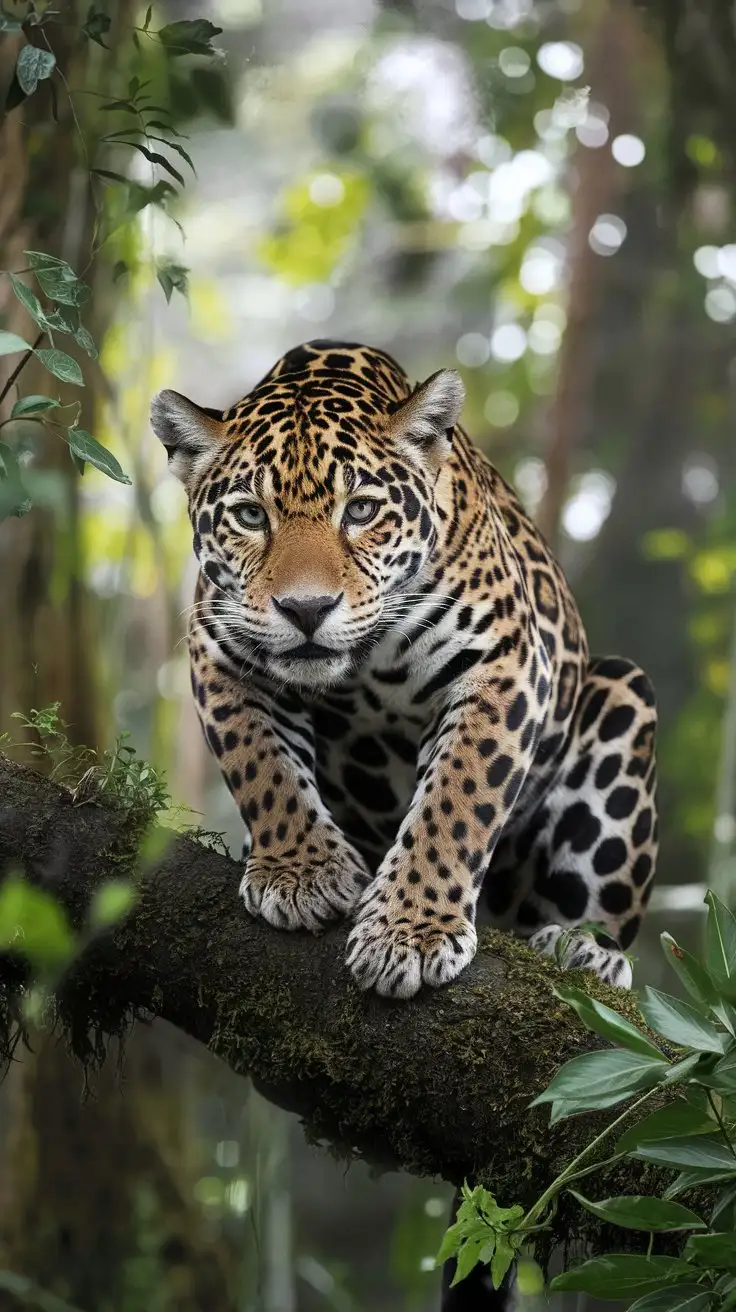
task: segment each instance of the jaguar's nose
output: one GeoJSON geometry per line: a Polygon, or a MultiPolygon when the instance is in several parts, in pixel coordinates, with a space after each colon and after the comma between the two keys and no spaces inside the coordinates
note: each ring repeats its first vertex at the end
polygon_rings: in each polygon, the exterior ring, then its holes
{"type": "Polygon", "coordinates": [[[335,596],[326,595],[310,597],[272,597],[273,602],[277,610],[282,614],[309,639],[313,637],[323,622],[342,600],[343,592],[335,596]]]}

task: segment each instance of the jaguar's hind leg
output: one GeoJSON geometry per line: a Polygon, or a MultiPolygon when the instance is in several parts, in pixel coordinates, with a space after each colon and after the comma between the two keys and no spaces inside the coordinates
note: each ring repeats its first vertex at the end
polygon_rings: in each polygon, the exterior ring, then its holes
{"type": "Polygon", "coordinates": [[[544,953],[554,953],[563,929],[592,922],[606,930],[600,942],[589,933],[573,935],[562,945],[563,966],[591,969],[607,982],[628,988],[632,971],[624,952],[633,942],[651,891],[657,848],[654,745],[656,721],[653,689],[648,679],[634,663],[617,657],[592,660],[576,713],[568,751],[556,782],[541,802],[533,821],[534,839],[527,858],[531,871],[530,884],[516,915],[516,930],[544,953]]]}

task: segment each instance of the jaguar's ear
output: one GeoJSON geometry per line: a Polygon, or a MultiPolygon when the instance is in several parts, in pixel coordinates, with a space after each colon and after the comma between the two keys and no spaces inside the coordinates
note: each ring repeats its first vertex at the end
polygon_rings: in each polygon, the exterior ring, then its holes
{"type": "Polygon", "coordinates": [[[171,471],[186,485],[204,469],[221,445],[226,435],[222,412],[200,407],[182,395],[172,390],[163,390],[152,399],[150,414],[151,426],[167,451],[171,471]]]}
{"type": "Polygon", "coordinates": [[[450,453],[452,430],[458,421],[465,398],[465,390],[459,374],[455,370],[444,369],[434,374],[414,390],[408,399],[391,417],[390,430],[394,438],[407,452],[422,459],[436,470],[450,453]]]}

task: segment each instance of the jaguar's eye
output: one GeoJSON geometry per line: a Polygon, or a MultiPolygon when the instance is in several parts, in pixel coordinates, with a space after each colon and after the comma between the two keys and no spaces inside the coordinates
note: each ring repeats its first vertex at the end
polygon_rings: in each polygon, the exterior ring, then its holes
{"type": "Polygon", "coordinates": [[[347,503],[344,513],[344,523],[356,525],[364,525],[371,521],[376,515],[380,507],[380,502],[371,498],[356,498],[347,503]]]}
{"type": "Polygon", "coordinates": [[[256,503],[244,502],[231,508],[231,513],[236,521],[244,528],[252,530],[261,530],[268,526],[268,518],[264,509],[256,503]]]}

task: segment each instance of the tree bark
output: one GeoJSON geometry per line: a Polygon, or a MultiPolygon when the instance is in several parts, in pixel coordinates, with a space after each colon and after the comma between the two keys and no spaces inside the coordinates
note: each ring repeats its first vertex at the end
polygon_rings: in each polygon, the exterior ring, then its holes
{"type": "MultiPolygon", "coordinates": [[[[280,933],[246,917],[236,896],[239,871],[235,863],[185,837],[170,835],[162,855],[141,874],[135,908],[124,923],[85,950],[57,989],[59,1020],[77,1055],[87,1062],[103,1057],[108,1037],[121,1034],[137,1016],[162,1017],[206,1045],[238,1073],[252,1076],[261,1093],[304,1118],[309,1137],[330,1142],[341,1156],[360,1155],[379,1165],[422,1175],[439,1175],[456,1184],[468,1176],[488,1184],[503,1203],[531,1203],[603,1123],[590,1115],[548,1128],[548,1111],[527,1106],[565,1060],[600,1043],[550,991],[556,968],[504,934],[488,931],[476,960],[454,985],[399,1005],[357,991],[343,962],[344,928],[318,938],[280,933]]],[[[0,755],[0,868],[23,868],[28,879],[54,893],[77,928],[82,925],[91,893],[110,877],[135,871],[141,829],[129,816],[100,805],[75,806],[69,791],[0,755]]],[[[636,1162],[607,1173],[605,1188],[645,1194],[660,1183],[662,1173],[636,1162]]],[[[600,1237],[600,1223],[575,1209],[574,1223],[563,1199],[550,1241],[600,1237]]],[[[0,957],[0,1046],[10,1038],[10,1000],[18,982],[18,964],[0,957]]],[[[638,1015],[630,997],[579,974],[587,988],[633,1018],[638,1015]]],[[[632,1231],[623,1243],[640,1243],[632,1231]]]]}

